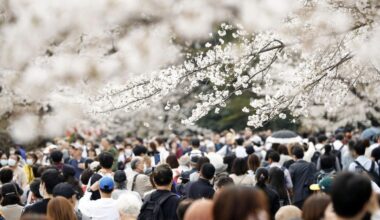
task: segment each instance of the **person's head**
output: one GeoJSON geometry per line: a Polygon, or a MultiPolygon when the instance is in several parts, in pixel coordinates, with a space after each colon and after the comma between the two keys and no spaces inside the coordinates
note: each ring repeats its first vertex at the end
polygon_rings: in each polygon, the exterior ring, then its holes
{"type": "Polygon", "coordinates": [[[4,168],[0,170],[0,182],[3,184],[11,182],[13,178],[13,170],[8,168],[4,168]]]}
{"type": "Polygon", "coordinates": [[[379,162],[380,158],[380,147],[376,147],[376,148],[372,150],[371,155],[371,157],[374,161],[379,162]]]}
{"type": "Polygon", "coordinates": [[[176,212],[178,219],[179,220],[183,220],[186,213],[186,212],[190,206],[194,201],[191,199],[185,199],[181,201],[180,202],[178,205],[176,212]]]}
{"type": "Polygon", "coordinates": [[[278,149],[278,153],[281,155],[289,155],[289,151],[286,145],[279,145],[278,149]]]}
{"type": "Polygon", "coordinates": [[[214,200],[213,215],[213,219],[218,220],[241,219],[268,219],[267,204],[267,200],[265,194],[261,190],[257,190],[253,188],[243,187],[227,187],[226,189],[215,195],[214,200]]]}
{"type": "Polygon", "coordinates": [[[206,163],[210,163],[210,162],[209,158],[205,157],[200,157],[197,162],[197,164],[196,168],[199,172],[200,171],[202,166],[204,166],[202,165],[206,163]]]}
{"type": "Polygon", "coordinates": [[[31,166],[35,164],[37,162],[38,158],[36,154],[34,153],[28,153],[27,156],[26,161],[27,165],[31,166]]]}
{"type": "Polygon", "coordinates": [[[47,216],[49,220],[75,220],[77,219],[74,211],[74,207],[72,205],[66,198],[59,196],[50,200],[47,207],[47,216]]]}
{"type": "Polygon", "coordinates": [[[19,160],[19,156],[15,154],[13,154],[9,156],[8,162],[8,166],[12,168],[12,169],[16,167],[17,167],[19,160]]]}
{"type": "Polygon", "coordinates": [[[317,220],[324,219],[324,214],[327,207],[330,204],[331,200],[330,196],[326,195],[327,194],[317,193],[319,194],[314,194],[308,198],[306,200],[303,205],[302,219],[309,220],[317,220]]]}
{"type": "Polygon", "coordinates": [[[72,177],[73,179],[75,175],[75,168],[73,166],[66,164],[64,164],[62,168],[62,172],[65,182],[68,178],[72,177]]]}
{"type": "Polygon", "coordinates": [[[76,142],[72,144],[71,145],[72,149],[73,147],[73,157],[76,158],[81,158],[82,156],[83,150],[83,146],[80,144],[76,142]]]}
{"type": "Polygon", "coordinates": [[[234,160],[235,160],[236,156],[235,154],[230,154],[232,155],[228,155],[223,158],[223,163],[226,164],[227,164],[227,170],[225,170],[229,173],[231,173],[232,168],[234,160]]]}
{"type": "Polygon", "coordinates": [[[192,148],[196,148],[195,149],[199,148],[200,144],[200,142],[198,138],[194,138],[191,140],[191,144],[192,148]]]}
{"type": "Polygon", "coordinates": [[[47,169],[42,173],[40,187],[40,193],[42,197],[46,198],[52,195],[54,187],[63,181],[63,177],[60,174],[56,169],[47,169]]]}
{"type": "Polygon", "coordinates": [[[166,158],[166,163],[173,169],[178,168],[179,166],[178,159],[177,161],[176,155],[172,154],[170,155],[166,158]]]}
{"type": "Polygon", "coordinates": [[[91,149],[88,150],[88,158],[95,159],[93,158],[97,157],[97,155],[96,150],[91,148],[91,149]]]}
{"type": "Polygon", "coordinates": [[[50,157],[53,163],[60,163],[62,162],[63,154],[61,151],[55,150],[50,153],[50,157]]]}
{"type": "Polygon", "coordinates": [[[351,218],[358,217],[358,219],[365,214],[367,210],[367,206],[370,200],[372,193],[371,181],[366,177],[356,173],[344,172],[336,176],[332,185],[331,192],[331,196],[334,212],[340,217],[347,218],[351,218]]]}
{"type": "Polygon", "coordinates": [[[200,177],[201,177],[205,179],[210,180],[214,177],[215,171],[215,167],[210,163],[206,163],[202,165],[200,172],[200,177]]]}
{"type": "Polygon", "coordinates": [[[255,174],[255,177],[257,182],[257,186],[262,187],[264,187],[265,186],[267,182],[269,177],[269,173],[267,169],[265,168],[261,168],[257,169],[257,170],[255,174]]]}
{"type": "MultiPolygon", "coordinates": [[[[275,220],[296,220],[301,219],[302,215],[302,211],[297,207],[292,205],[288,205],[280,208],[275,215],[275,220]]],[[[307,220],[306,218],[305,220],[307,220]]]]}
{"type": "Polygon", "coordinates": [[[105,169],[111,169],[114,161],[114,159],[111,153],[107,152],[102,152],[101,154],[100,152],[98,159],[99,157],[99,162],[101,167],[105,169]]]}
{"type": "Polygon", "coordinates": [[[123,170],[119,170],[114,173],[114,181],[116,186],[114,187],[117,189],[125,189],[126,187],[126,183],[127,179],[126,174],[123,170]]]}
{"type": "Polygon", "coordinates": [[[1,166],[2,167],[9,165],[8,164],[8,158],[6,154],[7,153],[3,153],[1,156],[0,160],[1,166]]]}
{"type": "Polygon", "coordinates": [[[248,170],[248,166],[247,162],[245,158],[236,158],[233,163],[231,172],[238,176],[246,174],[248,170]]]}
{"type": "Polygon", "coordinates": [[[220,177],[216,183],[216,188],[218,191],[225,188],[225,187],[229,187],[234,185],[234,182],[232,178],[228,176],[224,176],[220,177]]]}
{"type": "Polygon", "coordinates": [[[101,146],[105,149],[103,150],[107,150],[111,147],[109,142],[107,138],[102,138],[101,141],[101,146]]]}
{"type": "Polygon", "coordinates": [[[240,137],[235,140],[235,141],[238,146],[243,146],[244,142],[244,138],[240,137]]]}
{"type": "Polygon", "coordinates": [[[344,134],[342,133],[338,133],[335,137],[336,140],[342,141],[344,138],[344,134]]]}
{"type": "MultiPolygon", "coordinates": [[[[89,182],[89,186],[91,186],[101,179],[103,177],[100,174],[96,173],[91,177],[91,178],[89,182]]],[[[91,195],[90,200],[97,200],[101,198],[100,191],[101,190],[95,190],[97,191],[92,191],[91,195]]]]}
{"type": "Polygon", "coordinates": [[[201,200],[197,200],[193,202],[192,203],[187,209],[184,216],[184,220],[191,220],[195,219],[200,220],[212,220],[213,218],[213,204],[212,200],[209,200],[203,199],[201,200]]]}
{"type": "Polygon", "coordinates": [[[325,144],[326,143],[328,139],[326,135],[322,134],[318,136],[317,139],[318,143],[323,144],[325,144]]]}
{"type": "Polygon", "coordinates": [[[253,171],[255,172],[260,166],[260,161],[259,157],[255,154],[250,154],[252,155],[249,155],[247,163],[248,167],[248,169],[253,171]]]}
{"type": "Polygon", "coordinates": [[[40,178],[35,178],[30,184],[30,191],[32,194],[32,198],[33,200],[42,199],[42,197],[39,191],[41,181],[40,178]]]}
{"type": "Polygon", "coordinates": [[[144,163],[143,158],[139,157],[135,157],[131,162],[131,169],[137,172],[138,173],[143,173],[144,171],[144,163]]]}
{"type": "Polygon", "coordinates": [[[170,189],[171,187],[173,177],[173,173],[169,165],[165,164],[161,164],[155,168],[152,174],[153,176],[153,180],[157,188],[161,188],[162,187],[165,189],[170,189]]]}
{"type": "Polygon", "coordinates": [[[120,219],[137,219],[138,215],[139,215],[142,204],[142,201],[137,196],[130,194],[122,194],[117,200],[117,207],[119,211],[120,217],[120,219]]]}
{"type": "Polygon", "coordinates": [[[354,146],[354,156],[360,156],[365,154],[366,146],[365,142],[363,141],[357,141],[355,145],[354,146]]]}
{"type": "Polygon", "coordinates": [[[142,145],[138,145],[134,147],[133,150],[134,155],[137,156],[144,157],[142,156],[146,155],[147,151],[147,148],[144,146],[142,145]]]}
{"type": "Polygon", "coordinates": [[[280,154],[278,152],[274,151],[273,151],[269,153],[268,158],[268,162],[270,163],[274,163],[272,162],[277,163],[280,161],[280,154]]]}
{"type": "Polygon", "coordinates": [[[75,207],[75,206],[77,202],[77,198],[76,196],[77,194],[71,184],[67,183],[60,183],[56,185],[53,190],[53,196],[56,197],[60,196],[65,198],[68,199],[71,204],[75,207]]]}
{"type": "Polygon", "coordinates": [[[335,167],[336,158],[334,156],[330,155],[322,155],[320,158],[320,165],[322,170],[327,170],[331,169],[335,167]]]}
{"type": "Polygon", "coordinates": [[[103,176],[99,181],[99,187],[100,193],[102,198],[109,198],[111,194],[114,189],[114,182],[112,178],[107,176],[103,176]]]}
{"type": "Polygon", "coordinates": [[[19,192],[17,188],[18,188],[16,184],[17,183],[10,182],[12,183],[7,183],[2,185],[1,188],[1,206],[4,206],[17,204],[21,205],[21,202],[19,192]]]}
{"type": "Polygon", "coordinates": [[[82,173],[80,177],[80,179],[82,183],[82,184],[87,185],[91,177],[94,173],[94,171],[90,169],[85,169],[82,173]]]}
{"type": "Polygon", "coordinates": [[[298,145],[297,145],[293,147],[292,150],[292,154],[296,160],[301,159],[304,157],[304,151],[302,147],[298,145]]]}

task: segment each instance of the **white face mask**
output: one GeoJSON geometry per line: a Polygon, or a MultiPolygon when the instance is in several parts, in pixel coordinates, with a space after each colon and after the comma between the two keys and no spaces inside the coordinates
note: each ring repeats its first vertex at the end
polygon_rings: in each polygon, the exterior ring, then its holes
{"type": "Polygon", "coordinates": [[[130,148],[126,149],[125,148],[125,153],[126,157],[131,157],[133,152],[132,149],[128,149],[130,148]]]}
{"type": "Polygon", "coordinates": [[[16,160],[12,159],[8,159],[8,165],[12,167],[16,165],[17,161],[16,163],[16,160]]]}
{"type": "Polygon", "coordinates": [[[8,164],[8,160],[6,159],[1,159],[0,162],[2,166],[7,166],[8,164]]]}
{"type": "Polygon", "coordinates": [[[27,159],[26,162],[28,165],[33,165],[33,159],[27,159]]]}
{"type": "Polygon", "coordinates": [[[44,198],[44,191],[42,186],[41,184],[39,188],[39,192],[42,198],[43,196],[44,198]]]}

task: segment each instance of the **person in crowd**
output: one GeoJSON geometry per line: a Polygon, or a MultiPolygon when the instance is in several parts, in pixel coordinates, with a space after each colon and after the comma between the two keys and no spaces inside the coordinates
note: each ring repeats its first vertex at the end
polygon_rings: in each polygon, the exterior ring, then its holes
{"type": "Polygon", "coordinates": [[[252,155],[249,155],[247,162],[248,167],[248,171],[247,171],[250,176],[254,177],[255,175],[256,170],[260,167],[260,161],[259,157],[255,154],[250,154],[252,155]]]}
{"type": "Polygon", "coordinates": [[[138,216],[143,203],[142,204],[142,200],[139,197],[135,196],[131,196],[127,194],[124,193],[119,196],[117,200],[117,207],[119,211],[120,216],[120,220],[133,220],[137,219],[138,216]]]}
{"type": "Polygon", "coordinates": [[[23,169],[19,166],[20,158],[18,155],[12,154],[14,155],[10,155],[8,161],[8,166],[13,172],[13,181],[19,185],[22,189],[25,189],[27,186],[27,178],[25,173],[23,169]]]}
{"type": "Polygon", "coordinates": [[[330,196],[320,193],[319,194],[315,194],[309,197],[305,202],[302,209],[302,219],[305,220],[316,220],[325,219],[325,211],[329,204],[330,204],[331,200],[330,196]]]}
{"type": "Polygon", "coordinates": [[[166,163],[170,166],[173,172],[174,178],[173,178],[176,183],[177,181],[177,180],[179,176],[181,173],[178,168],[179,166],[178,159],[177,161],[177,156],[173,154],[170,154],[166,159],[166,163]]]}
{"type": "Polygon", "coordinates": [[[62,173],[64,181],[64,182],[69,183],[77,193],[78,198],[82,197],[83,196],[83,192],[79,182],[75,177],[75,169],[73,166],[65,164],[62,169],[62,173]]]}
{"type": "Polygon", "coordinates": [[[41,180],[40,178],[36,178],[30,183],[29,187],[30,189],[27,200],[26,205],[30,205],[42,200],[43,198],[40,194],[39,190],[40,186],[41,180]]]}
{"type": "Polygon", "coordinates": [[[235,185],[233,180],[232,178],[227,176],[224,176],[220,178],[216,183],[214,187],[215,189],[216,187],[216,193],[218,193],[226,187],[230,187],[235,185]]]}
{"type": "Polygon", "coordinates": [[[261,191],[253,188],[243,187],[229,187],[222,191],[214,197],[213,215],[213,219],[218,220],[248,219],[268,219],[267,206],[266,198],[265,194],[261,191]]]}
{"type": "Polygon", "coordinates": [[[197,157],[202,157],[206,156],[206,153],[202,151],[198,148],[200,148],[200,140],[197,138],[193,138],[191,141],[191,151],[186,154],[191,158],[196,156],[197,157]]]}
{"type": "Polygon", "coordinates": [[[8,159],[7,154],[2,152],[0,159],[0,167],[2,168],[7,166],[8,164],[8,159]]]}
{"type": "Polygon", "coordinates": [[[365,154],[366,144],[364,141],[358,141],[354,146],[354,150],[353,155],[355,159],[355,161],[351,163],[348,169],[349,171],[362,173],[363,172],[371,173],[379,175],[379,168],[377,164],[369,158],[368,158],[363,154],[365,154]]]}
{"type": "Polygon", "coordinates": [[[327,177],[331,177],[335,176],[337,171],[335,170],[336,166],[336,157],[332,155],[325,154],[321,156],[319,161],[320,167],[321,168],[315,175],[315,181],[313,181],[317,183],[320,181],[324,178],[327,177]]]}
{"type": "Polygon", "coordinates": [[[35,178],[34,176],[33,167],[37,162],[38,158],[36,154],[34,153],[27,153],[26,163],[23,168],[27,179],[27,184],[30,184],[33,180],[35,178]]]}
{"type": "Polygon", "coordinates": [[[280,201],[280,206],[288,205],[292,203],[291,202],[290,194],[287,187],[286,186],[284,172],[280,168],[276,167],[273,167],[269,169],[269,174],[268,185],[269,185],[271,189],[275,190],[279,197],[280,201]]]}
{"type": "Polygon", "coordinates": [[[18,186],[16,186],[16,183],[12,182],[4,184],[1,187],[1,196],[0,211],[3,215],[6,220],[17,220],[20,218],[23,208],[21,201],[20,196],[18,189],[18,186]]]}
{"type": "Polygon", "coordinates": [[[51,162],[52,166],[54,166],[57,170],[61,172],[64,164],[62,161],[63,157],[63,153],[61,151],[57,150],[53,150],[50,154],[51,162]]]}
{"type": "Polygon", "coordinates": [[[256,187],[259,189],[263,190],[263,191],[266,195],[268,199],[268,205],[270,213],[271,218],[274,219],[274,216],[280,207],[280,198],[276,191],[269,187],[267,184],[269,177],[269,173],[267,169],[263,168],[259,168],[256,173],[255,175],[257,183],[256,182],[256,187]]]}
{"type": "Polygon", "coordinates": [[[67,199],[70,203],[74,209],[74,210],[77,220],[81,220],[82,218],[82,213],[78,209],[77,204],[78,206],[78,198],[77,200],[78,193],[73,188],[71,184],[67,183],[60,183],[56,185],[53,190],[53,197],[63,197],[67,199]]]}
{"type": "Polygon", "coordinates": [[[332,186],[331,195],[332,206],[328,207],[325,214],[325,219],[346,219],[359,220],[364,218],[368,213],[372,214],[372,219],[377,219],[380,217],[379,212],[379,207],[377,199],[375,194],[373,194],[371,182],[368,178],[362,175],[356,173],[348,172],[343,172],[336,177],[332,186]]]}
{"type": "Polygon", "coordinates": [[[171,168],[166,164],[161,164],[155,168],[152,174],[154,183],[157,190],[152,193],[145,198],[138,217],[138,220],[153,219],[169,219],[178,220],[176,212],[179,202],[179,197],[175,194],[171,192],[173,175],[171,168]],[[158,210],[158,212],[152,211],[154,210],[158,210]]]}
{"type": "Polygon", "coordinates": [[[29,206],[25,207],[23,214],[23,215],[28,214],[41,214],[46,215],[47,213],[47,206],[50,200],[53,196],[52,194],[53,192],[54,187],[64,180],[60,173],[56,169],[52,168],[51,168],[44,171],[41,177],[40,189],[40,193],[43,198],[43,199],[29,206]]]}
{"type": "Polygon", "coordinates": [[[247,171],[248,171],[248,166],[247,162],[245,158],[236,158],[233,163],[231,173],[229,176],[232,178],[235,184],[235,185],[248,186],[252,187],[255,186],[256,181],[255,181],[254,177],[250,176],[247,171]]]}
{"type": "Polygon", "coordinates": [[[188,209],[194,201],[195,200],[189,199],[185,199],[181,200],[177,208],[176,212],[177,214],[178,220],[184,220],[185,215],[188,209]]]}
{"type": "Polygon", "coordinates": [[[347,171],[351,163],[355,161],[354,154],[354,147],[356,143],[354,140],[350,140],[348,143],[348,151],[347,151],[343,154],[342,155],[342,170],[347,171]]]}
{"type": "Polygon", "coordinates": [[[211,200],[201,199],[203,200],[198,200],[194,201],[186,211],[184,216],[184,220],[191,220],[195,219],[200,220],[208,220],[213,219],[213,203],[211,200]]]}
{"type": "Polygon", "coordinates": [[[77,218],[75,215],[74,210],[72,205],[66,198],[59,196],[54,198],[53,198],[49,201],[47,209],[47,218],[50,220],[77,220],[77,218]]]}
{"type": "Polygon", "coordinates": [[[370,156],[373,161],[379,166],[380,160],[380,147],[376,147],[378,148],[374,148],[371,152],[371,156],[370,156]]]}
{"type": "Polygon", "coordinates": [[[133,197],[137,197],[137,199],[141,200],[141,199],[140,195],[136,192],[127,190],[126,181],[127,183],[127,178],[125,172],[121,170],[117,170],[114,175],[115,189],[112,193],[111,197],[115,200],[117,200],[121,195],[125,194],[128,196],[133,197]]]}
{"type": "Polygon", "coordinates": [[[233,150],[237,158],[246,158],[248,155],[246,151],[246,148],[243,146],[244,142],[244,138],[240,137],[235,140],[236,144],[237,145],[235,149],[233,150]]]}
{"type": "Polygon", "coordinates": [[[198,161],[197,162],[196,168],[197,172],[191,173],[189,177],[190,177],[190,181],[193,182],[198,180],[199,178],[200,173],[202,165],[206,163],[210,163],[210,161],[208,157],[200,157],[198,161]]]}
{"type": "Polygon", "coordinates": [[[280,162],[279,160],[280,165],[288,169],[290,165],[294,162],[293,158],[289,155],[289,150],[287,146],[285,145],[279,145],[278,148],[278,152],[280,155],[280,162]]]}
{"type": "Polygon", "coordinates": [[[277,167],[278,168],[283,171],[285,180],[285,184],[290,193],[291,193],[293,186],[293,185],[289,171],[285,167],[281,166],[279,162],[280,160],[280,155],[278,152],[272,151],[268,156],[269,168],[277,167]]]}
{"type": "Polygon", "coordinates": [[[114,145],[113,146],[107,138],[102,138],[101,141],[101,145],[103,148],[103,152],[106,152],[113,156],[113,160],[112,171],[116,171],[117,170],[118,152],[114,145]]]}
{"type": "Polygon", "coordinates": [[[157,146],[157,150],[159,153],[158,158],[157,156],[158,160],[155,164],[156,165],[161,164],[159,163],[163,163],[165,162],[167,157],[169,156],[169,152],[166,148],[165,146],[165,142],[163,138],[158,137],[157,139],[156,137],[156,141],[158,145],[157,146]]]}
{"type": "Polygon", "coordinates": [[[275,216],[275,220],[301,220],[302,218],[302,212],[298,207],[291,205],[285,205],[287,206],[282,206],[277,212],[275,216]]]}
{"type": "Polygon", "coordinates": [[[217,151],[217,153],[224,157],[231,155],[235,155],[236,156],[232,151],[235,145],[235,134],[232,132],[225,134],[225,144],[221,149],[217,151]]]}
{"type": "Polygon", "coordinates": [[[90,200],[91,192],[86,192],[84,196],[79,200],[78,208],[84,216],[86,216],[94,220],[102,220],[106,219],[113,220],[119,220],[119,213],[117,207],[117,201],[111,198],[112,192],[114,189],[114,182],[112,178],[107,176],[103,176],[100,180],[91,185],[90,190],[93,191],[99,191],[102,198],[95,200],[90,200]]]}
{"type": "Polygon", "coordinates": [[[190,157],[188,155],[184,155],[180,157],[178,161],[179,164],[178,171],[180,174],[183,172],[189,171],[190,169],[190,157]]]}
{"type": "Polygon", "coordinates": [[[302,147],[296,145],[293,147],[292,152],[295,162],[289,167],[289,171],[292,179],[293,186],[293,202],[295,206],[301,208],[305,200],[310,194],[309,187],[314,181],[314,176],[316,172],[315,164],[307,162],[302,159],[304,155],[304,151],[303,151],[302,147]]]}
{"type": "Polygon", "coordinates": [[[102,176],[107,176],[111,177],[114,175],[112,167],[113,167],[114,162],[114,158],[112,154],[108,152],[103,152],[99,154],[99,164],[101,168],[96,172],[102,176]]]}
{"type": "Polygon", "coordinates": [[[213,187],[210,183],[210,180],[214,177],[215,171],[215,169],[213,165],[209,163],[206,163],[201,167],[200,176],[198,180],[194,182],[190,182],[187,186],[186,191],[186,197],[191,199],[210,198],[210,200],[213,196],[215,191],[214,191],[213,187]]]}
{"type": "Polygon", "coordinates": [[[143,159],[139,157],[135,157],[131,162],[131,169],[132,169],[127,175],[128,182],[127,183],[127,189],[131,191],[134,191],[138,193],[142,199],[145,193],[153,189],[153,187],[151,183],[150,184],[149,176],[145,175],[144,172],[144,164],[143,159]]]}
{"type": "Polygon", "coordinates": [[[181,146],[183,155],[185,155],[189,152],[191,151],[190,140],[188,137],[184,137],[181,141],[181,146]]]}
{"type": "Polygon", "coordinates": [[[71,146],[73,150],[72,158],[69,162],[68,164],[75,168],[75,178],[78,179],[79,179],[81,174],[85,168],[85,164],[86,159],[82,157],[83,151],[83,146],[78,143],[72,143],[71,146]]]}
{"type": "Polygon", "coordinates": [[[196,156],[190,158],[190,163],[191,169],[187,171],[184,171],[181,175],[181,177],[186,179],[190,180],[190,176],[194,173],[198,172],[197,166],[198,168],[198,162],[200,157],[196,156]]]}
{"type": "Polygon", "coordinates": [[[328,145],[325,145],[323,149],[324,149],[324,153],[318,158],[317,163],[317,167],[316,165],[317,170],[320,170],[321,168],[321,164],[320,160],[322,156],[328,157],[332,158],[330,160],[334,161],[334,167],[333,167],[336,172],[341,171],[340,159],[339,158],[339,153],[336,152],[338,151],[331,151],[333,150],[331,145],[327,144],[328,145]]]}

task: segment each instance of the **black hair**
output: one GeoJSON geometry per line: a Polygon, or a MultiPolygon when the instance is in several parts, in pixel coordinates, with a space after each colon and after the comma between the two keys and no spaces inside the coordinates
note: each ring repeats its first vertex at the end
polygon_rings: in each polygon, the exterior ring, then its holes
{"type": "Polygon", "coordinates": [[[268,158],[269,159],[270,159],[274,162],[279,162],[280,160],[280,156],[278,152],[272,151],[274,152],[269,153],[268,158]]]}
{"type": "Polygon", "coordinates": [[[81,182],[85,185],[87,185],[91,177],[94,173],[91,169],[85,169],[82,173],[80,178],[81,182]]]}
{"type": "Polygon", "coordinates": [[[63,178],[59,172],[55,169],[46,169],[42,174],[41,179],[41,183],[43,183],[46,189],[46,191],[48,194],[52,194],[55,186],[60,183],[63,182],[63,178]]]}
{"type": "Polygon", "coordinates": [[[318,141],[318,143],[321,143],[327,140],[327,136],[323,134],[322,134],[317,137],[318,141]]]}
{"type": "Polygon", "coordinates": [[[9,168],[4,168],[0,170],[0,182],[3,184],[11,182],[13,178],[13,171],[9,168]]]}
{"type": "Polygon", "coordinates": [[[63,157],[63,153],[61,151],[55,150],[52,152],[51,152],[50,156],[51,160],[55,163],[57,163],[61,162],[63,157]]]}
{"type": "Polygon", "coordinates": [[[191,141],[192,148],[193,147],[198,148],[200,146],[200,142],[198,138],[193,138],[191,141]]]}
{"type": "Polygon", "coordinates": [[[365,154],[366,146],[364,141],[358,141],[354,146],[354,151],[357,152],[355,153],[359,155],[363,155],[365,154]]]}
{"type": "Polygon", "coordinates": [[[320,166],[322,170],[326,170],[331,169],[335,167],[336,157],[332,155],[322,155],[320,158],[320,166]]]}
{"type": "Polygon", "coordinates": [[[328,144],[327,143],[324,147],[325,152],[323,153],[326,155],[330,155],[332,151],[333,148],[332,145],[328,144]]]}
{"type": "Polygon", "coordinates": [[[42,198],[42,196],[40,194],[39,189],[41,181],[40,178],[35,178],[30,184],[30,191],[38,198],[42,198]]]}
{"type": "Polygon", "coordinates": [[[242,137],[238,138],[235,140],[237,145],[242,146],[244,143],[244,138],[240,138],[242,137]]]}
{"type": "Polygon", "coordinates": [[[255,179],[256,177],[257,183],[256,185],[261,188],[265,187],[266,185],[266,183],[269,177],[269,173],[267,169],[265,168],[260,168],[256,170],[255,179]]]}
{"type": "Polygon", "coordinates": [[[169,185],[172,181],[173,177],[173,173],[169,165],[165,164],[161,164],[155,168],[152,175],[153,175],[153,179],[155,184],[158,186],[165,186],[169,185]]]}
{"type": "Polygon", "coordinates": [[[215,167],[210,163],[206,163],[202,165],[200,173],[201,173],[202,177],[206,178],[206,179],[210,180],[214,177],[215,171],[215,167]]]}
{"type": "Polygon", "coordinates": [[[225,170],[229,173],[231,173],[233,163],[236,157],[236,155],[234,154],[230,154],[232,155],[228,155],[223,158],[223,163],[226,164],[227,164],[227,170],[225,170]]]}
{"type": "Polygon", "coordinates": [[[235,158],[235,159],[232,166],[231,173],[233,173],[237,175],[238,176],[246,174],[248,170],[248,164],[245,158],[235,158]]]}
{"type": "Polygon", "coordinates": [[[298,146],[294,146],[292,150],[292,154],[298,159],[302,159],[304,156],[304,152],[302,147],[298,146]]]}
{"type": "Polygon", "coordinates": [[[279,194],[280,198],[286,198],[287,196],[287,192],[285,180],[285,176],[284,172],[281,168],[275,167],[273,167],[269,169],[269,173],[268,182],[271,187],[279,194]]]}
{"type": "Polygon", "coordinates": [[[356,216],[362,210],[365,205],[370,200],[372,193],[371,181],[366,177],[356,173],[348,172],[344,172],[336,176],[332,185],[331,192],[331,196],[332,200],[333,208],[335,212],[338,216],[346,218],[350,218],[356,216]]]}
{"type": "MultiPolygon", "coordinates": [[[[90,183],[90,186],[92,186],[95,182],[100,180],[103,177],[100,174],[96,173],[93,175],[92,175],[90,183]]],[[[94,191],[93,190],[90,198],[90,200],[97,200],[101,198],[100,191],[98,190],[94,191]]]]}
{"type": "Polygon", "coordinates": [[[106,169],[111,169],[114,161],[114,159],[111,153],[107,152],[102,152],[101,154],[100,152],[98,159],[99,157],[99,160],[100,166],[106,169]]]}
{"type": "Polygon", "coordinates": [[[145,146],[141,145],[138,145],[133,148],[133,152],[135,156],[142,156],[142,155],[147,153],[147,148],[145,146]]]}
{"type": "Polygon", "coordinates": [[[220,177],[218,181],[216,183],[217,188],[221,188],[223,187],[230,186],[234,185],[234,182],[232,178],[228,176],[224,176],[220,177]]]}
{"type": "Polygon", "coordinates": [[[335,138],[337,140],[343,141],[342,140],[344,139],[344,135],[342,133],[338,133],[335,138]]]}
{"type": "Polygon", "coordinates": [[[206,163],[210,163],[210,162],[209,158],[205,157],[200,157],[197,162],[196,168],[199,172],[200,171],[202,166],[204,166],[202,165],[206,163]]]}
{"type": "Polygon", "coordinates": [[[22,205],[20,197],[20,193],[18,189],[19,188],[16,183],[12,182],[11,183],[7,183],[2,185],[1,188],[1,194],[2,200],[1,205],[4,206],[17,204],[22,205]]]}

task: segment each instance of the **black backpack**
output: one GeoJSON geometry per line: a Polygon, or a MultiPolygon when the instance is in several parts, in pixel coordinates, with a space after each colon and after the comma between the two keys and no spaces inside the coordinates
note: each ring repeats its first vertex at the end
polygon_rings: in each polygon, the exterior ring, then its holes
{"type": "Polygon", "coordinates": [[[164,203],[170,198],[177,195],[173,193],[169,192],[163,195],[155,201],[151,201],[151,194],[146,197],[142,206],[141,209],[140,213],[138,217],[138,220],[165,220],[164,214],[162,208],[162,204],[164,203]]]}
{"type": "Polygon", "coordinates": [[[362,172],[366,172],[369,176],[373,182],[375,182],[379,187],[380,185],[380,177],[378,173],[376,172],[375,167],[375,163],[373,160],[371,164],[370,170],[366,170],[358,161],[355,161],[356,165],[357,165],[356,169],[358,169],[362,171],[362,172]]]}
{"type": "Polygon", "coordinates": [[[315,164],[316,166],[321,155],[321,152],[317,151],[316,150],[311,158],[311,162],[315,164]]]}

